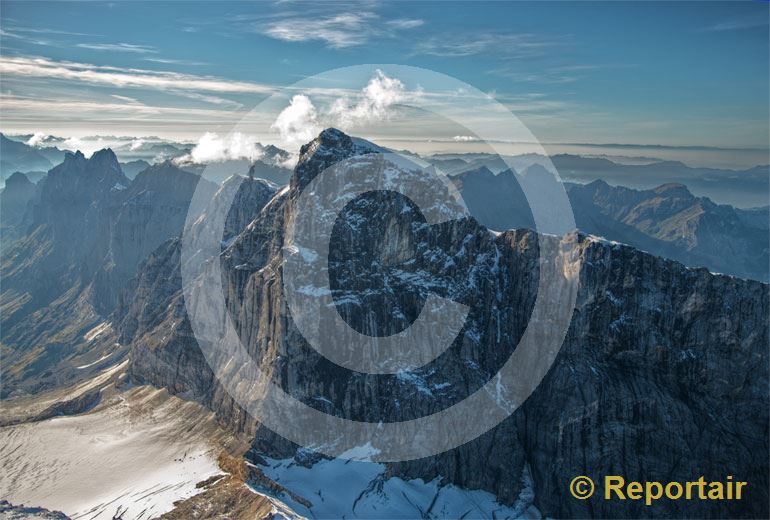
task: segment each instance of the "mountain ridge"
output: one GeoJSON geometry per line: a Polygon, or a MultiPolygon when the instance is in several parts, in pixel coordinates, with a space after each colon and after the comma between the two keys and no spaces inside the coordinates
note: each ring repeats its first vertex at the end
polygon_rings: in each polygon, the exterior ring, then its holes
{"type": "MultiPolygon", "coordinates": [[[[537,508],[548,517],[681,515],[685,506],[674,501],[647,506],[594,499],[582,503],[569,498],[566,485],[575,474],[608,475],[620,467],[639,478],[686,480],[696,473],[722,478],[725,473],[750,475],[756,486],[753,499],[739,503],[687,503],[688,513],[703,516],[743,515],[760,516],[768,511],[767,467],[756,454],[766,454],[766,370],[766,341],[770,300],[767,284],[714,274],[621,245],[575,233],[562,238],[542,236],[522,229],[493,234],[471,219],[437,228],[434,239],[418,235],[416,268],[433,271],[447,288],[459,283],[456,295],[466,295],[473,310],[464,330],[433,373],[419,369],[405,379],[351,374],[323,359],[303,342],[286,310],[282,294],[280,259],[298,191],[332,163],[356,156],[354,141],[333,132],[307,146],[288,189],[277,193],[221,256],[223,281],[230,314],[250,355],[272,379],[295,397],[328,413],[370,421],[426,415],[462,396],[490,378],[520,336],[536,292],[538,243],[557,239],[574,252],[563,269],[580,277],[576,311],[563,348],[543,383],[513,416],[471,443],[434,457],[388,465],[388,475],[454,483],[465,488],[490,490],[506,505],[515,502],[522,491],[521,476],[527,467],[532,474],[537,508]],[[434,256],[418,254],[428,243],[441,246],[434,256]],[[414,399],[420,388],[433,388],[430,399],[414,399]],[[707,441],[693,446],[689,440],[696,430],[707,441]],[[394,409],[394,395],[413,396],[394,409]],[[467,274],[474,273],[474,284],[462,289],[467,274]],[[313,399],[324,395],[327,405],[313,399]],[[722,397],[736,391],[728,402],[722,397]]],[[[179,242],[171,241],[142,270],[136,291],[143,299],[163,301],[163,315],[138,320],[128,306],[121,319],[136,324],[120,340],[131,344],[130,380],[155,385],[192,397],[213,409],[228,427],[255,434],[250,460],[259,467],[264,456],[313,465],[314,460],[246,415],[217,381],[198,348],[185,312],[178,269],[179,242]]],[[[364,259],[378,247],[383,219],[374,219],[362,230],[371,249],[359,252],[364,259]]],[[[394,210],[401,207],[399,200],[375,199],[359,202],[358,211],[368,212],[373,200],[394,210]]],[[[350,320],[362,319],[365,308],[339,308],[350,320]]],[[[388,319],[381,308],[374,320],[388,319]]],[[[400,220],[391,225],[400,227],[412,225],[400,220]]]]}

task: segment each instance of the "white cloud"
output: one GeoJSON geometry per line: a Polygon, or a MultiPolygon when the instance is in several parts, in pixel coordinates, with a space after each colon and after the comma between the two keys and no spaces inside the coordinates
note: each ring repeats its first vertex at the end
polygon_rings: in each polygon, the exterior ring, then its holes
{"type": "Polygon", "coordinates": [[[141,102],[136,99],[131,97],[113,94],[110,97],[133,104],[142,104],[141,102]]]}
{"type": "Polygon", "coordinates": [[[228,80],[207,76],[201,76],[161,71],[101,66],[72,62],[56,61],[45,58],[15,57],[4,56],[0,58],[0,73],[6,76],[21,77],[44,78],[75,81],[92,84],[125,87],[240,93],[272,93],[272,87],[261,84],[228,80]]]}
{"type": "Polygon", "coordinates": [[[143,143],[145,142],[141,139],[137,139],[133,141],[132,141],[129,146],[130,151],[135,151],[142,147],[143,143]]]}
{"type": "Polygon", "coordinates": [[[165,58],[148,58],[150,57],[142,59],[145,61],[154,63],[167,64],[179,65],[194,66],[199,66],[208,65],[208,63],[198,61],[177,59],[165,58]]]}
{"type": "Polygon", "coordinates": [[[191,162],[205,164],[242,159],[254,161],[262,157],[264,153],[261,145],[257,143],[255,139],[238,132],[232,134],[226,137],[220,137],[217,133],[206,132],[198,141],[195,147],[191,150],[190,154],[179,158],[175,161],[182,163],[191,162]]]}
{"type": "Polygon", "coordinates": [[[395,19],[387,22],[386,21],[386,25],[395,29],[410,29],[419,27],[424,25],[424,21],[420,19],[395,19]]]}
{"type": "MultiPolygon", "coordinates": [[[[365,87],[358,92],[347,92],[325,103],[326,109],[318,110],[307,94],[299,94],[292,97],[289,105],[281,111],[271,128],[279,132],[282,140],[286,145],[309,142],[324,127],[332,126],[347,130],[367,124],[388,119],[396,105],[419,98],[423,94],[421,90],[408,91],[402,81],[397,78],[390,77],[378,69],[365,87]]],[[[321,97],[328,92],[311,89],[311,92],[321,97]]]]}
{"type": "Polygon", "coordinates": [[[95,140],[85,140],[75,137],[70,137],[63,142],[61,147],[67,150],[75,151],[80,150],[86,157],[90,157],[93,153],[106,147],[107,145],[101,137],[95,140]]]}
{"type": "Polygon", "coordinates": [[[378,15],[372,12],[347,12],[324,16],[312,17],[290,15],[280,20],[271,22],[260,29],[262,33],[270,37],[284,41],[295,42],[321,41],[331,48],[339,49],[361,45],[376,37],[393,37],[396,31],[413,29],[424,24],[424,20],[416,19],[396,19],[383,21],[378,15]]]}
{"type": "Polygon", "coordinates": [[[734,18],[720,21],[720,22],[704,28],[703,31],[710,32],[714,32],[733,31],[750,29],[760,27],[767,27],[768,23],[768,19],[765,12],[763,16],[759,16],[750,18],[746,17],[742,18],[734,18]]]}
{"type": "Polygon", "coordinates": [[[276,119],[271,128],[279,132],[283,141],[292,144],[299,142],[303,143],[309,141],[319,132],[320,128],[317,118],[317,111],[311,100],[305,95],[300,94],[292,97],[289,106],[283,109],[276,119]]]}
{"type": "Polygon", "coordinates": [[[347,98],[343,97],[339,98],[332,103],[329,110],[329,117],[335,125],[343,128],[347,128],[368,122],[386,119],[392,106],[405,101],[412,93],[408,93],[404,85],[399,79],[389,77],[378,69],[368,83],[362,90],[359,96],[352,102],[347,98]]]}
{"type": "Polygon", "coordinates": [[[472,136],[464,135],[457,135],[453,137],[453,141],[458,142],[470,142],[477,141],[478,139],[472,136]]]}
{"type": "Polygon", "coordinates": [[[76,47],[94,50],[116,52],[143,53],[156,53],[158,52],[156,48],[148,46],[125,43],[107,44],[101,44],[81,43],[76,45],[76,47]]]}
{"type": "Polygon", "coordinates": [[[494,56],[511,58],[530,57],[544,54],[547,49],[557,45],[557,41],[530,34],[478,33],[454,34],[429,38],[418,43],[413,54],[422,54],[443,57],[464,57],[487,53],[494,56]]]}
{"type": "Polygon", "coordinates": [[[76,118],[81,121],[105,120],[106,119],[127,121],[126,117],[133,120],[152,118],[157,118],[171,125],[184,121],[202,121],[207,122],[218,121],[228,123],[234,123],[237,119],[237,113],[230,111],[184,107],[172,107],[138,104],[130,102],[122,103],[110,103],[95,101],[84,101],[69,99],[64,102],[60,99],[40,98],[33,98],[4,94],[0,94],[5,119],[11,119],[14,114],[40,118],[72,120],[76,118]]]}
{"type": "Polygon", "coordinates": [[[290,18],[270,23],[264,31],[266,35],[276,39],[293,42],[316,41],[322,41],[332,48],[341,48],[359,45],[365,42],[367,38],[366,30],[367,22],[375,16],[369,12],[339,14],[329,17],[317,19],[307,18],[290,18]]]}
{"type": "Polygon", "coordinates": [[[207,103],[235,109],[239,109],[243,107],[242,104],[225,98],[192,92],[178,91],[174,91],[174,93],[183,97],[200,101],[207,103]]]}
{"type": "Polygon", "coordinates": [[[26,141],[26,145],[36,147],[43,145],[48,137],[48,135],[42,132],[36,132],[31,138],[26,141]]]}

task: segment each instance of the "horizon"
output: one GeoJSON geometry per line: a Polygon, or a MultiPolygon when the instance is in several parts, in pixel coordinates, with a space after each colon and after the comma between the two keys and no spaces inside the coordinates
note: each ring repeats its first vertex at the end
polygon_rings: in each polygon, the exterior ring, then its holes
{"type": "MultiPolygon", "coordinates": [[[[300,13],[290,3],[189,5],[181,15],[176,3],[75,3],[53,4],[4,1],[0,36],[3,118],[1,131],[8,134],[49,134],[75,138],[93,135],[155,136],[176,141],[196,141],[209,131],[224,136],[254,107],[280,92],[307,97],[319,115],[337,100],[352,98],[376,81],[386,111],[352,121],[333,120],[347,132],[375,141],[410,143],[416,153],[473,150],[473,136],[434,120],[420,119],[419,128],[399,126],[392,116],[419,97],[455,104],[472,119],[474,101],[464,93],[442,91],[442,85],[414,82],[398,68],[385,65],[369,78],[341,73],[334,77],[317,73],[364,61],[376,47],[378,60],[451,73],[513,112],[545,146],[558,151],[560,147],[655,150],[671,160],[678,153],[687,164],[745,167],[769,162],[756,159],[768,156],[768,8],[767,4],[651,5],[578,5],[487,4],[483,10],[461,3],[451,14],[433,4],[413,4],[406,17],[400,4],[367,4],[355,11],[347,4],[306,5],[300,13]],[[311,34],[306,30],[311,20],[322,27],[311,34]],[[575,17],[592,21],[583,28],[573,22],[575,17]],[[141,14],[150,6],[152,17],[141,14]]],[[[289,146],[269,123],[253,136],[260,143],[289,146]]]]}
{"type": "MultiPolygon", "coordinates": [[[[603,158],[621,164],[647,164],[672,161],[679,162],[691,168],[711,168],[740,171],[768,165],[770,149],[754,147],[735,148],[696,146],[643,145],[628,143],[538,143],[510,142],[499,144],[511,146],[506,156],[524,156],[534,154],[542,154],[540,150],[545,150],[548,156],[573,155],[589,158],[603,158]]],[[[119,149],[133,143],[144,143],[148,142],[169,143],[194,148],[201,143],[202,135],[199,139],[177,140],[156,135],[58,135],[41,132],[33,133],[0,132],[9,139],[37,147],[55,147],[63,151],[75,152],[80,151],[87,157],[104,148],[119,149]]],[[[489,149],[479,141],[429,140],[374,139],[360,134],[350,134],[387,146],[391,149],[405,151],[424,156],[489,154],[489,149]]],[[[252,144],[265,146],[275,143],[270,140],[262,142],[254,138],[252,144]]],[[[225,140],[228,136],[215,134],[225,140]]]]}

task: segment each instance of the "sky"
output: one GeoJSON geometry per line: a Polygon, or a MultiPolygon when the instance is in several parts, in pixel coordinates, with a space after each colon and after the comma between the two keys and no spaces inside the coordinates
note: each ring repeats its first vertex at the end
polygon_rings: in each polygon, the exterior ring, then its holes
{"type": "MultiPolygon", "coordinates": [[[[254,131],[264,140],[287,144],[305,137],[298,124],[347,126],[361,135],[446,151],[470,146],[477,137],[441,118],[416,116],[408,107],[417,99],[455,108],[456,120],[472,121],[468,127],[483,125],[475,99],[481,94],[510,110],[541,143],[573,143],[575,147],[608,143],[673,147],[744,149],[766,159],[768,143],[768,2],[619,3],[429,2],[300,3],[296,2],[116,2],[58,3],[1,1],[0,6],[0,128],[5,133],[45,133],[68,136],[102,134],[164,137],[195,141],[207,132],[228,133],[255,107],[271,103],[271,111],[254,131]],[[431,74],[444,74],[475,89],[449,88],[431,74]],[[374,63],[385,65],[328,73],[336,69],[374,63]],[[429,70],[414,74],[387,63],[429,70]]],[[[522,137],[498,133],[500,140],[522,137]]]]}

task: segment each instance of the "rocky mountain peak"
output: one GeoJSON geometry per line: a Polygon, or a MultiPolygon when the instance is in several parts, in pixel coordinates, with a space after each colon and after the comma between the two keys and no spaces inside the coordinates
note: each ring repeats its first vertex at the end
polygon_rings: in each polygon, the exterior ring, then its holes
{"type": "Polygon", "coordinates": [[[89,158],[88,162],[90,167],[96,169],[100,169],[116,171],[121,171],[117,157],[111,148],[105,148],[96,152],[89,158]]]}
{"type": "Polygon", "coordinates": [[[75,152],[66,151],[64,157],[62,165],[67,167],[80,166],[84,165],[86,161],[84,154],[79,150],[75,152]]]}
{"type": "Polygon", "coordinates": [[[335,128],[326,128],[316,138],[301,147],[299,160],[291,179],[290,186],[293,190],[302,189],[319,173],[330,166],[340,161],[353,157],[370,153],[380,153],[388,151],[364,139],[354,138],[335,128]]]}
{"type": "Polygon", "coordinates": [[[74,190],[88,194],[95,190],[103,192],[102,186],[109,190],[116,185],[124,187],[128,185],[129,181],[123,173],[117,158],[111,149],[107,148],[96,152],[88,160],[81,151],[71,152],[66,152],[62,163],[50,170],[46,178],[46,184],[55,191],[59,189],[74,190]]]}
{"type": "Polygon", "coordinates": [[[655,193],[669,197],[679,197],[691,199],[695,197],[692,194],[685,185],[678,183],[668,183],[659,186],[653,190],[655,193]]]}

